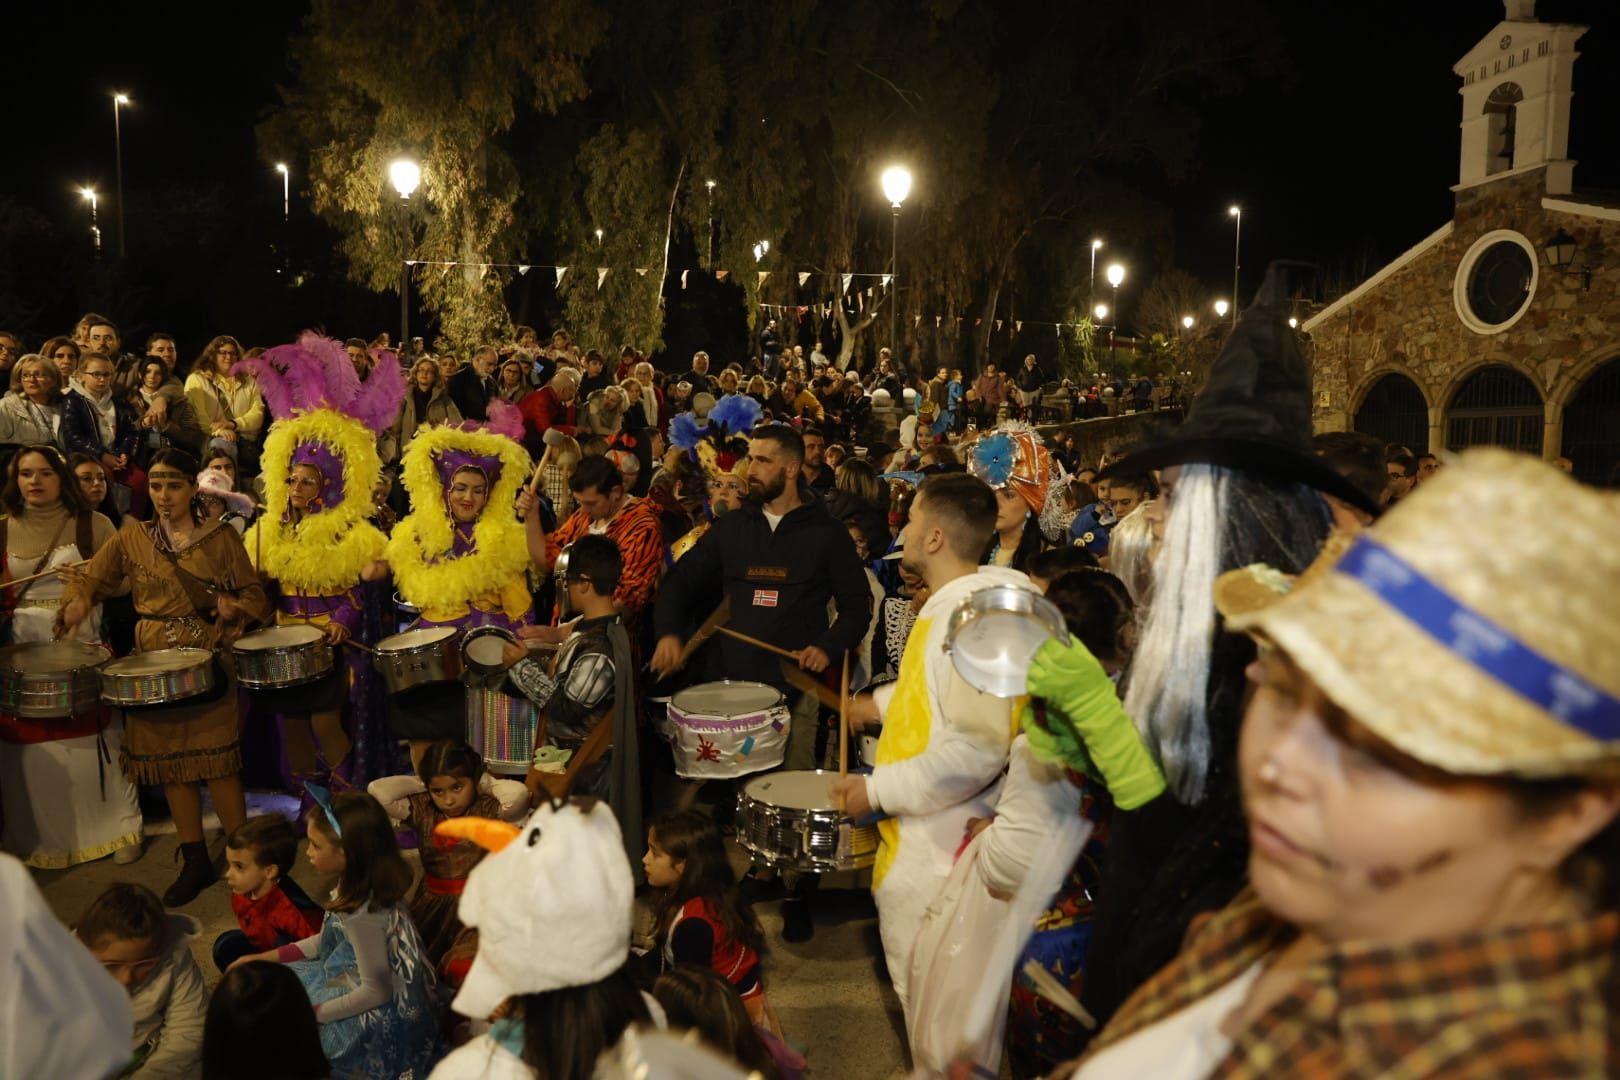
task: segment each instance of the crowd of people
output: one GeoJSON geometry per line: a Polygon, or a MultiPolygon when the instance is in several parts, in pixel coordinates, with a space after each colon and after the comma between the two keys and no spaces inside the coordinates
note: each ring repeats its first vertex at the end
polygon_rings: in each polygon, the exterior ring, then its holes
{"type": "MultiPolygon", "coordinates": [[[[1002,372],[910,371],[885,349],[863,373],[767,333],[757,360],[664,373],[628,345],[614,357],[527,329],[466,359],[313,333],[263,350],[216,336],[184,371],[173,337],[155,334],[138,360],[97,314],[33,351],[0,334],[12,392],[0,400],[6,648],[0,655],[0,867],[13,1004],[0,1012],[2,1074],[165,1077],[589,1077],[639,1032],[694,1031],[711,1076],[797,1077],[812,1068],[775,1012],[758,905],[780,900],[784,941],[810,940],[829,871],[869,869],[884,962],[918,1071],[934,1076],[1605,1075],[1615,1071],[1620,789],[1616,502],[1546,464],[1501,450],[1440,457],[1353,433],[1312,435],[1309,373],[1270,281],[1180,419],[1086,458],[1076,428],[1040,424],[1047,382],[1033,356],[1002,372]],[[145,816],[172,818],[183,865],[166,893],[115,883],[65,926],[48,913],[24,870],[142,858],[145,816]],[[1008,692],[965,663],[958,634],[980,599],[1021,595],[998,613],[1055,612],[1008,692]],[[813,808],[842,823],[832,850],[812,860],[736,809],[808,774],[813,808]],[[191,903],[223,884],[239,926],[212,943],[217,986],[193,959],[191,903]],[[1529,496],[1561,523],[1507,547],[1477,524],[1529,496]],[[247,812],[248,787],[280,788],[302,799],[297,819],[247,812]],[[24,676],[56,680],[56,706],[28,697],[24,676]],[[210,848],[204,790],[225,836],[210,848]]],[[[1146,410],[1164,398],[1151,383],[1094,390],[1146,410]]]]}

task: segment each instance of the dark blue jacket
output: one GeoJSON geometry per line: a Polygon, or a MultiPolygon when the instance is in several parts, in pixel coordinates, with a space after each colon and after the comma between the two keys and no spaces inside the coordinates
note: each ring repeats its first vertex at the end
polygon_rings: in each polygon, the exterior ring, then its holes
{"type": "Polygon", "coordinates": [[[132,403],[114,392],[115,420],[114,436],[111,446],[103,443],[95,406],[75,389],[64,395],[62,427],[62,439],[68,453],[86,453],[98,459],[104,454],[133,457],[141,434],[139,426],[140,417],[132,403]]]}

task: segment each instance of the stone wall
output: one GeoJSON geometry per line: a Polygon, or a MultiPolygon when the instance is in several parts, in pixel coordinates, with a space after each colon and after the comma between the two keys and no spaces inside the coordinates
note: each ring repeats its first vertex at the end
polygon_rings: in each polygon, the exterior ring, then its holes
{"type": "Polygon", "coordinates": [[[1042,425],[1037,430],[1048,442],[1057,431],[1068,431],[1075,435],[1079,461],[1088,466],[1095,467],[1105,449],[1113,442],[1131,442],[1139,439],[1152,428],[1163,426],[1173,426],[1181,421],[1182,413],[1180,409],[1162,409],[1149,412],[1128,413],[1113,417],[1104,417],[1055,425],[1042,425]]]}
{"type": "MultiPolygon", "coordinates": [[[[1562,409],[1588,374],[1620,353],[1620,222],[1543,208],[1543,174],[1537,170],[1459,192],[1452,232],[1362,296],[1310,324],[1307,348],[1315,367],[1315,422],[1318,430],[1345,430],[1370,387],[1387,371],[1404,373],[1421,387],[1430,408],[1431,449],[1438,449],[1444,428],[1444,408],[1460,382],[1474,367],[1501,362],[1527,374],[1548,401],[1547,457],[1558,456],[1562,409]],[[1460,320],[1453,302],[1454,279],[1465,252],[1484,233],[1503,228],[1519,231],[1538,249],[1538,280],[1529,310],[1510,328],[1493,336],[1476,333],[1460,320]],[[1581,275],[1562,273],[1549,267],[1543,246],[1562,227],[1578,241],[1574,263],[1594,266],[1590,290],[1584,289],[1581,275]]],[[[1580,193],[1559,198],[1583,202],[1580,193]]]]}

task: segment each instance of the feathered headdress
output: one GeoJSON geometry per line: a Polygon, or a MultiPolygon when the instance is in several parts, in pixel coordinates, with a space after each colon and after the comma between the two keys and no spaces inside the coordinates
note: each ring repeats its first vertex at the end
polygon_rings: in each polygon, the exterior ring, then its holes
{"type": "Polygon", "coordinates": [[[753,398],[743,394],[732,394],[722,397],[701,420],[696,412],[685,412],[673,417],[670,428],[670,444],[684,452],[711,477],[733,472],[746,453],[746,446],[741,443],[758,424],[763,414],[762,406],[753,398]]]}
{"type": "Polygon", "coordinates": [[[1022,497],[1033,512],[1044,520],[1049,509],[1054,512],[1061,507],[1061,500],[1054,497],[1056,488],[1061,485],[1060,472],[1038,433],[1029,424],[1019,421],[1008,421],[975,442],[968,456],[967,470],[995,489],[1010,487],[1022,497]]]}
{"type": "Polygon", "coordinates": [[[378,481],[382,465],[376,451],[376,435],[393,424],[405,392],[404,374],[395,363],[377,365],[363,383],[341,343],[307,331],[292,345],[279,346],[233,367],[232,374],[253,376],[275,419],[266,438],[262,460],[265,502],[271,510],[244,539],[251,559],[268,576],[304,591],[323,594],[353,587],[366,564],[381,557],[386,538],[366,520],[371,508],[370,493],[378,481]],[[312,466],[320,476],[320,488],[299,523],[289,521],[287,483],[293,467],[312,466]]]}

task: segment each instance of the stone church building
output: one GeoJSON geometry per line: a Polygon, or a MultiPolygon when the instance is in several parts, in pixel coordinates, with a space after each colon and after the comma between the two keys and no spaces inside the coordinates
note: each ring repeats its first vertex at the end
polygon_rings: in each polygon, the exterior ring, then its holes
{"type": "Polygon", "coordinates": [[[1453,219],[1302,324],[1314,362],[1317,430],[1358,429],[1424,453],[1491,443],[1574,463],[1577,477],[1603,483],[1620,461],[1620,196],[1584,192],[1573,185],[1574,162],[1567,155],[1576,46],[1586,27],[1542,23],[1534,17],[1534,0],[1507,0],[1505,19],[1455,65],[1462,102],[1460,164],[1453,219]]]}

